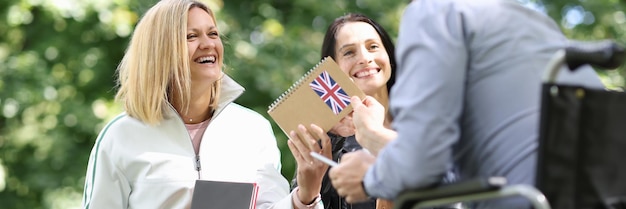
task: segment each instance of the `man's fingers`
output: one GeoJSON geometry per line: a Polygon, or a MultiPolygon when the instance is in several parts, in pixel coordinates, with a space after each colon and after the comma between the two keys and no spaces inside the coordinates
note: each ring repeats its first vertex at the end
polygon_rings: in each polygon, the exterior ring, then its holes
{"type": "Polygon", "coordinates": [[[365,198],[356,197],[356,195],[349,195],[345,197],[346,201],[351,204],[362,202],[366,200],[366,198],[364,199],[365,198]]]}
{"type": "Polygon", "coordinates": [[[353,196],[348,196],[350,195],[346,196],[345,197],[346,202],[351,204],[355,202],[354,201],[352,197],[353,196]]]}
{"type": "Polygon", "coordinates": [[[344,197],[346,201],[347,202],[351,204],[361,202],[365,200],[364,198],[359,197],[359,195],[357,192],[348,190],[348,189],[341,187],[335,187],[336,189],[337,194],[341,197],[344,197]]]}
{"type": "Polygon", "coordinates": [[[363,104],[363,101],[357,96],[352,96],[350,99],[351,103],[355,109],[358,105],[359,106],[363,104]]]}

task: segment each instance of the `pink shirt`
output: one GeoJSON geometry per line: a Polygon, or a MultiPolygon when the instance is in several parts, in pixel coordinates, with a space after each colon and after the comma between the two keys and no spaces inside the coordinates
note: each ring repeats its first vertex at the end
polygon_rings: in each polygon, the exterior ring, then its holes
{"type": "Polygon", "coordinates": [[[196,124],[185,124],[187,130],[188,130],[190,137],[192,140],[193,147],[196,154],[196,156],[199,152],[199,146],[202,140],[203,134],[208,126],[210,120],[206,120],[196,124]]]}

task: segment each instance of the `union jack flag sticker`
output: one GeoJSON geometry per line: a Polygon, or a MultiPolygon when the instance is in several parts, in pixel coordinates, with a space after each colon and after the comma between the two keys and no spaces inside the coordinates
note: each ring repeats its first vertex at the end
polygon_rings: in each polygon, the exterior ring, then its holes
{"type": "Polygon", "coordinates": [[[327,71],[323,71],[320,75],[315,78],[309,85],[313,90],[327,105],[331,109],[333,113],[337,115],[346,107],[350,104],[350,97],[346,93],[335,81],[329,74],[327,71]]]}

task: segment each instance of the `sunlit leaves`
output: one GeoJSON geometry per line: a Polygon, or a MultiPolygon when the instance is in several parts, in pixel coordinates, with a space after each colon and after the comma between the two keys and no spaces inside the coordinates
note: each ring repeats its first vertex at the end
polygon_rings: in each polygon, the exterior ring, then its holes
{"type": "Polygon", "coordinates": [[[20,106],[19,102],[14,99],[10,98],[5,98],[2,108],[2,115],[6,118],[12,118],[16,116],[20,108],[20,106]]]}
{"type": "Polygon", "coordinates": [[[22,6],[16,5],[12,5],[9,9],[7,17],[7,23],[11,26],[15,26],[23,24],[28,24],[32,21],[33,17],[29,9],[22,6]]]}
{"type": "MultiPolygon", "coordinates": [[[[0,142],[0,156],[2,175],[0,179],[0,201],[5,208],[67,208],[79,205],[86,159],[96,134],[104,120],[121,111],[111,100],[113,93],[113,73],[127,42],[124,37],[129,34],[137,20],[137,15],[126,7],[107,1],[86,1],[12,0],[9,5],[0,7],[0,58],[0,142]],[[92,110],[89,104],[98,98],[105,98],[104,103],[107,110],[99,119],[92,110]],[[97,3],[100,10],[113,11],[110,22],[100,22],[93,6],[97,3]]],[[[4,0],[0,5],[8,4],[4,0]]]]}
{"type": "MultiPolygon", "coordinates": [[[[0,181],[0,192],[4,191],[6,188],[6,182],[3,180],[6,179],[7,174],[6,173],[4,163],[3,165],[2,160],[0,157],[0,179],[3,179],[1,180],[0,181]]],[[[4,138],[0,136],[0,146],[2,146],[4,139],[4,138]]]]}
{"type": "Polygon", "coordinates": [[[270,19],[265,20],[263,23],[263,29],[265,33],[269,35],[273,38],[275,37],[279,37],[283,35],[285,30],[283,26],[278,20],[270,18],[270,19]]]}

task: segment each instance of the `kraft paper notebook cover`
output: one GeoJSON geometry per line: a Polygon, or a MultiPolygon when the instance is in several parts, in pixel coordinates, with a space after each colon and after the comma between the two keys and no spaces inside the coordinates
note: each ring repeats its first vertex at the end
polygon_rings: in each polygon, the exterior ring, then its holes
{"type": "Polygon", "coordinates": [[[256,199],[258,192],[258,185],[255,183],[233,182],[202,180],[196,180],[195,187],[193,193],[191,205],[191,209],[254,209],[256,205],[256,199]]]}
{"type": "Polygon", "coordinates": [[[354,83],[347,74],[344,73],[332,58],[326,57],[306,73],[285,92],[270,105],[268,113],[288,137],[289,131],[296,130],[298,124],[302,124],[307,127],[311,124],[315,124],[321,127],[324,131],[328,131],[345,116],[352,112],[352,107],[350,101],[350,96],[358,96],[362,99],[366,96],[354,83]]]}

